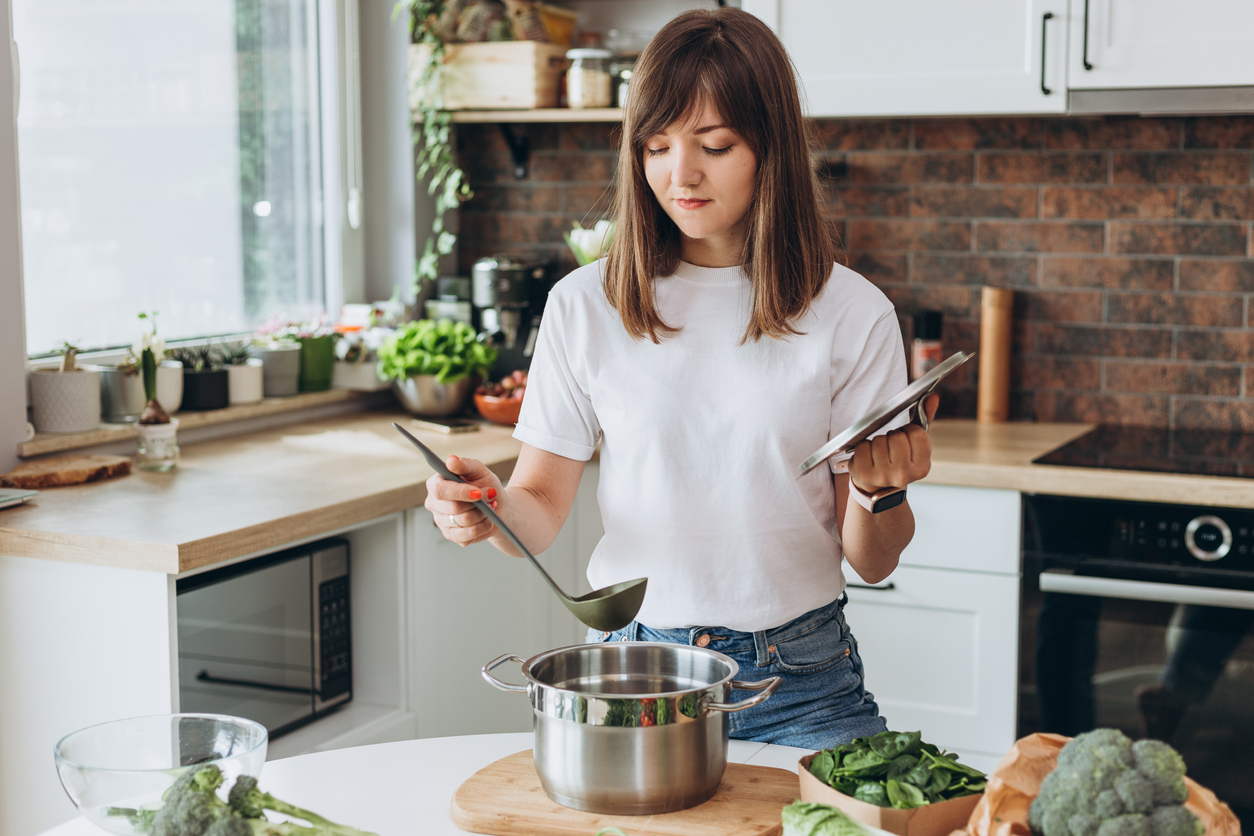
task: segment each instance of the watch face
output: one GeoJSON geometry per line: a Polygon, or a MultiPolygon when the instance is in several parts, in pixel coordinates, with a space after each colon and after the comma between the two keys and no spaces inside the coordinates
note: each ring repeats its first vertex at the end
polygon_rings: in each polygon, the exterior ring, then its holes
{"type": "Polygon", "coordinates": [[[906,498],[906,490],[902,489],[881,498],[874,500],[872,504],[871,513],[879,513],[894,508],[901,504],[906,498]]]}

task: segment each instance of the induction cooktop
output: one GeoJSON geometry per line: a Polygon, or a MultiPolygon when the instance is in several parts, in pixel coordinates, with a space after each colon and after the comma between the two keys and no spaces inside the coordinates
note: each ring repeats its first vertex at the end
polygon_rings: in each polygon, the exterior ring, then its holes
{"type": "Polygon", "coordinates": [[[1100,425],[1088,433],[1034,460],[1038,464],[1235,477],[1254,478],[1254,435],[1240,432],[1192,429],[1167,429],[1151,427],[1113,425],[1100,425]]]}

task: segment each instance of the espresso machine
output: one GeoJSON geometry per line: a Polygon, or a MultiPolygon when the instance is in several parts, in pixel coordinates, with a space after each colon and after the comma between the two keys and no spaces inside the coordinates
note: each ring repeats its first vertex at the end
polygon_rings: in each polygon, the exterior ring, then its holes
{"type": "Polygon", "coordinates": [[[489,337],[498,351],[498,358],[492,372],[495,378],[519,369],[528,370],[544,303],[550,285],[548,281],[549,267],[547,263],[507,254],[499,254],[479,259],[472,268],[472,302],[478,316],[480,330],[489,337]]]}

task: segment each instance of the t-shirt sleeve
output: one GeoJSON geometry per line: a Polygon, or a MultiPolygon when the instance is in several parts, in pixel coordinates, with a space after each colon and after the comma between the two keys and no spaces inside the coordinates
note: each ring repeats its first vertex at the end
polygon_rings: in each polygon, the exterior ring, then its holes
{"type": "Polygon", "coordinates": [[[591,402],[587,377],[586,355],[588,319],[576,315],[578,300],[551,294],[544,312],[531,364],[520,414],[513,436],[526,444],[573,460],[588,461],[592,456],[602,431],[591,402]]]}
{"type": "MultiPolygon", "coordinates": [[[[869,332],[861,354],[854,363],[852,371],[833,393],[830,416],[829,438],[833,438],[850,427],[868,412],[905,388],[908,383],[903,341],[894,309],[890,309],[875,322],[869,332]]],[[[832,456],[828,462],[833,472],[844,472],[844,463],[853,457],[851,451],[832,456]]],[[[909,417],[903,412],[872,436],[879,436],[908,423],[909,417]]]]}

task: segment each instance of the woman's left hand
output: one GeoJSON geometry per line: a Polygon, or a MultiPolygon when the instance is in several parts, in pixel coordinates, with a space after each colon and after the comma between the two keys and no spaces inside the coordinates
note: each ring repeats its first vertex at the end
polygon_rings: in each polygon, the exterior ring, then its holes
{"type": "MultiPolygon", "coordinates": [[[[888,487],[903,487],[926,476],[931,468],[931,447],[929,433],[919,425],[912,423],[901,428],[862,442],[857,446],[849,463],[849,479],[864,493],[871,494],[888,487]]],[[[939,394],[932,393],[923,403],[930,424],[939,406],[939,394]]]]}

